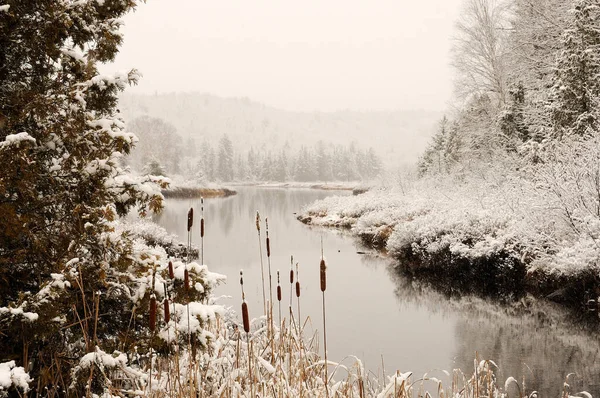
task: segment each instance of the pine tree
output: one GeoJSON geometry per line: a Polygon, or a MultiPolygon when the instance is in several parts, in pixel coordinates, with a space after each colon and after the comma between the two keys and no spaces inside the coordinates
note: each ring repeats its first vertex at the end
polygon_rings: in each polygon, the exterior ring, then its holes
{"type": "Polygon", "coordinates": [[[153,159],[145,165],[143,169],[143,173],[146,175],[159,176],[166,176],[166,174],[162,166],[158,160],[157,159],[153,159]]]}
{"type": "Polygon", "coordinates": [[[570,27],[563,33],[563,50],[558,58],[554,87],[553,120],[558,136],[565,134],[590,135],[597,131],[599,126],[600,64],[600,0],[579,0],[574,3],[572,13],[573,17],[570,27]]]}
{"type": "Polygon", "coordinates": [[[233,167],[234,156],[233,145],[229,138],[225,133],[219,142],[219,147],[217,167],[217,176],[220,180],[225,181],[232,181],[234,176],[233,167]]]}

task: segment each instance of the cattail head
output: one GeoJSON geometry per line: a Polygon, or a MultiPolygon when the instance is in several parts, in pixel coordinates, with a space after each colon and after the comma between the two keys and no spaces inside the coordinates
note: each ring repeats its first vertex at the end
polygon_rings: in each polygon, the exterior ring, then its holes
{"type": "Polygon", "coordinates": [[[300,295],[300,283],[301,282],[297,281],[295,286],[296,290],[296,295],[299,299],[300,295]]]}
{"type": "Polygon", "coordinates": [[[243,323],[244,331],[247,333],[249,333],[250,329],[249,318],[247,302],[246,304],[245,300],[242,304],[242,309],[243,323]]]}
{"type": "Polygon", "coordinates": [[[174,270],[173,266],[172,261],[169,261],[168,265],[168,269],[169,277],[170,279],[174,279],[174,270]]]}
{"type": "Polygon", "coordinates": [[[186,266],[184,273],[184,287],[186,291],[189,290],[190,286],[189,273],[186,266]]]}
{"type": "Polygon", "coordinates": [[[189,208],[191,209],[188,212],[187,230],[188,232],[192,230],[191,229],[193,225],[193,208],[189,208]]]}
{"type": "Polygon", "coordinates": [[[200,223],[201,229],[200,227],[201,233],[201,237],[204,237],[205,231],[205,222],[203,217],[201,220],[201,225],[200,223]]]}
{"type": "Polygon", "coordinates": [[[293,254],[291,257],[290,278],[290,284],[293,284],[294,280],[293,262],[293,254]]]}
{"type": "Polygon", "coordinates": [[[267,256],[268,257],[270,257],[270,240],[268,236],[267,236],[266,240],[267,256]]]}
{"type": "Polygon", "coordinates": [[[164,317],[165,323],[169,323],[170,319],[170,311],[169,302],[168,298],[165,298],[163,303],[164,311],[164,317]]]}
{"type": "Polygon", "coordinates": [[[326,264],[324,259],[321,259],[320,266],[320,288],[322,292],[325,292],[326,290],[326,264]]]}
{"type": "Polygon", "coordinates": [[[156,315],[157,307],[156,298],[153,294],[150,299],[150,304],[149,323],[149,327],[152,332],[156,331],[155,330],[156,322],[156,315]]]}
{"type": "Polygon", "coordinates": [[[280,283],[280,273],[278,269],[277,274],[277,297],[278,301],[281,301],[282,299],[282,295],[280,283]]]}
{"type": "Polygon", "coordinates": [[[260,232],[260,216],[258,210],[256,213],[256,227],[258,232],[260,232]]]}
{"type": "Polygon", "coordinates": [[[245,300],[245,296],[243,282],[243,270],[240,270],[240,282],[242,294],[242,300],[245,300]]]}

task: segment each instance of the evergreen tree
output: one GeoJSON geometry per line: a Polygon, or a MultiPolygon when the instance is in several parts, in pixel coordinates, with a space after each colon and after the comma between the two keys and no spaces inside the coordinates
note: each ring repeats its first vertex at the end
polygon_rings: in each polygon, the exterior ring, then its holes
{"type": "Polygon", "coordinates": [[[570,27],[563,34],[563,49],[558,58],[554,88],[553,120],[558,135],[573,133],[579,135],[590,135],[597,131],[599,126],[600,64],[600,0],[576,0],[572,11],[573,17],[570,27]]]}
{"type": "Polygon", "coordinates": [[[166,176],[166,174],[162,166],[158,160],[154,159],[148,163],[144,166],[143,171],[144,175],[161,176],[166,176]]]}
{"type": "MultiPolygon", "coordinates": [[[[162,197],[153,177],[137,178],[126,174],[119,166],[121,156],[130,152],[137,138],[125,130],[116,108],[118,92],[139,79],[136,71],[109,76],[99,75],[97,65],[113,60],[122,38],[118,30],[122,16],[137,4],[134,0],[83,1],[37,0],[28,1],[8,0],[0,11],[0,161],[3,167],[0,178],[0,363],[13,360],[26,368],[34,379],[31,396],[87,396],[108,393],[108,369],[98,369],[96,361],[79,362],[87,353],[122,349],[133,350],[134,341],[142,355],[146,355],[150,338],[147,316],[134,308],[147,308],[150,294],[148,282],[167,258],[160,258],[157,249],[140,252],[141,242],[134,243],[127,233],[119,232],[117,217],[128,213],[135,206],[141,214],[162,209],[162,197]],[[95,313],[102,319],[95,323],[95,313]]],[[[187,299],[204,298],[204,292],[187,299]]],[[[201,281],[193,274],[192,281],[201,281]]]]}
{"type": "Polygon", "coordinates": [[[225,181],[232,181],[234,176],[233,167],[234,157],[233,144],[225,133],[222,137],[219,143],[219,148],[217,165],[217,176],[220,180],[225,181]]]}
{"type": "Polygon", "coordinates": [[[500,128],[507,141],[507,147],[512,150],[515,150],[517,144],[528,140],[530,137],[529,129],[525,123],[524,113],[525,99],[525,88],[521,82],[509,90],[509,103],[506,110],[500,119],[500,128]]]}

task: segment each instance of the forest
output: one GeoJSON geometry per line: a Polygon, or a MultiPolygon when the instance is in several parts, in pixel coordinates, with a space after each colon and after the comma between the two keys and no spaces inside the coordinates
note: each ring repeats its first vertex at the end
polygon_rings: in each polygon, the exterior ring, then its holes
{"type": "Polygon", "coordinates": [[[142,116],[131,121],[127,128],[142,140],[126,160],[126,164],[139,172],[160,176],[180,175],[185,179],[201,186],[213,182],[275,182],[296,181],[300,182],[321,181],[370,181],[376,178],[383,170],[382,160],[373,148],[365,149],[358,148],[356,144],[344,145],[327,144],[323,141],[319,141],[313,146],[303,145],[294,150],[288,142],[279,147],[253,146],[248,147],[235,145],[227,134],[222,135],[215,146],[205,139],[198,145],[192,136],[184,141],[173,126],[161,119],[142,116]]]}

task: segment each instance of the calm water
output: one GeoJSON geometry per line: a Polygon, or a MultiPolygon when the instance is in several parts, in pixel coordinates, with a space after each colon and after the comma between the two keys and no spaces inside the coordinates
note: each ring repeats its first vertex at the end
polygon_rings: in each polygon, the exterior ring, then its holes
{"type": "MultiPolygon", "coordinates": [[[[500,367],[499,380],[513,375],[520,381],[524,376],[528,389],[535,388],[544,396],[559,397],[564,377],[570,372],[576,373],[569,381],[574,393],[585,390],[600,398],[600,335],[583,328],[551,306],[536,305],[524,315],[517,315],[516,309],[502,309],[475,299],[450,302],[436,293],[398,276],[387,259],[372,255],[356,254],[361,249],[352,238],[334,231],[309,227],[297,221],[294,214],[307,204],[330,195],[346,195],[350,193],[312,190],[238,187],[238,195],[223,199],[209,199],[205,201],[205,217],[206,227],[204,261],[214,271],[228,275],[229,282],[215,290],[216,295],[232,296],[219,301],[239,312],[240,302],[239,271],[244,269],[246,293],[251,317],[258,317],[263,311],[258,239],[254,221],[257,210],[269,220],[274,296],[277,270],[282,271],[284,314],[288,311],[290,254],[299,265],[302,288],[302,317],[310,316],[313,331],[322,330],[321,297],[319,282],[320,241],[322,237],[328,267],[327,302],[327,318],[328,354],[330,360],[350,364],[354,362],[348,355],[357,355],[374,375],[389,374],[397,369],[403,372],[410,371],[419,377],[428,372],[435,377],[447,381],[440,369],[451,371],[457,367],[471,374],[476,353],[480,358],[491,359],[500,367]]],[[[165,211],[155,220],[170,232],[179,235],[185,242],[187,209],[194,206],[198,226],[200,200],[167,200],[165,211]]],[[[195,230],[194,243],[199,247],[199,226],[195,230]]],[[[264,246],[264,223],[262,234],[264,246]]]]}

